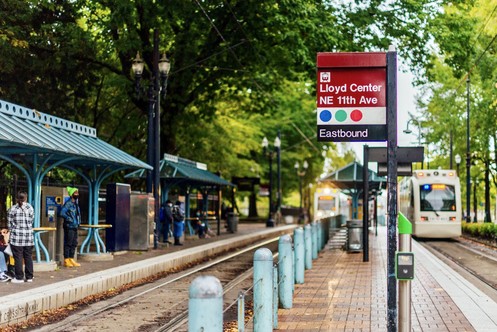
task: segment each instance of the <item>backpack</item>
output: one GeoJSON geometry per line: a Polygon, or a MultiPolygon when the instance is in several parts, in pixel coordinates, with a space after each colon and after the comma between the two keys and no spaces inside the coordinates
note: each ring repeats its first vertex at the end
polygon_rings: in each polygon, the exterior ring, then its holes
{"type": "Polygon", "coordinates": [[[183,216],[179,207],[180,206],[173,206],[172,211],[173,216],[173,220],[176,222],[180,222],[183,221],[183,216]]]}

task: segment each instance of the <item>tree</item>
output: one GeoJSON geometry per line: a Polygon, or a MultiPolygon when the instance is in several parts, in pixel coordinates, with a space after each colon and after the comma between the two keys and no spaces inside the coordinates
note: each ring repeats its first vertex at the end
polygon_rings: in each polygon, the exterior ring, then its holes
{"type": "MultiPolygon", "coordinates": [[[[147,129],[147,100],[135,94],[131,63],[139,50],[148,66],[152,63],[153,31],[159,29],[161,52],[167,52],[172,64],[166,98],[162,100],[161,127],[161,151],[202,160],[226,175],[248,171],[254,162],[261,163],[259,142],[263,134],[274,137],[275,127],[279,127],[288,146],[300,148],[289,151],[283,162],[285,169],[292,169],[293,159],[305,157],[311,159],[312,176],[321,173],[320,145],[313,141],[315,63],[316,53],[320,51],[385,51],[390,44],[396,44],[400,54],[413,66],[421,68],[429,53],[425,45],[430,33],[419,29],[428,26],[439,11],[431,1],[373,1],[351,3],[306,0],[264,1],[231,0],[201,1],[172,0],[165,2],[155,1],[79,0],[2,0],[1,9],[0,55],[5,62],[0,80],[3,98],[20,104],[96,127],[100,138],[144,160],[147,129]],[[300,93],[288,93],[291,87],[296,88],[300,93]]],[[[295,184],[292,172],[288,170],[283,175],[290,185],[295,184]]],[[[145,86],[151,74],[146,69],[143,76],[145,86]]]]}
{"type": "MultiPolygon", "coordinates": [[[[466,103],[469,103],[472,165],[471,178],[477,178],[484,174],[485,190],[485,221],[490,221],[490,173],[492,169],[495,186],[496,142],[495,127],[497,123],[495,108],[494,85],[496,80],[495,41],[497,28],[491,19],[497,8],[492,1],[481,0],[476,2],[470,1],[445,6],[431,26],[438,51],[427,66],[427,74],[428,84],[432,93],[422,105],[427,126],[431,132],[430,141],[434,142],[442,153],[447,150],[447,127],[454,131],[456,149],[464,156],[465,150],[467,111],[466,103]],[[470,97],[466,92],[465,86],[470,83],[470,97]]],[[[465,175],[461,178],[466,179],[465,175]]]]}

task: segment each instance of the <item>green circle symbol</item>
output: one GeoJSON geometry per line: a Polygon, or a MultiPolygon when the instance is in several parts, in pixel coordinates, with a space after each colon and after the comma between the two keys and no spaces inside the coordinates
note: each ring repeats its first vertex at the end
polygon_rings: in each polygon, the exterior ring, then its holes
{"type": "Polygon", "coordinates": [[[336,111],[335,115],[335,119],[339,122],[342,122],[346,120],[347,118],[347,114],[345,110],[339,109],[341,110],[336,111]]]}

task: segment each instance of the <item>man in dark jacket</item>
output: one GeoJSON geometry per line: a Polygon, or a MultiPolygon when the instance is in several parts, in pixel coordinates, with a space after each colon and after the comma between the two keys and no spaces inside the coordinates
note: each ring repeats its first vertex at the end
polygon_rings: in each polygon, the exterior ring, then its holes
{"type": "Polygon", "coordinates": [[[76,248],[78,244],[78,230],[81,220],[81,214],[78,200],[79,196],[79,192],[77,188],[67,187],[70,198],[64,205],[60,213],[60,214],[64,219],[63,229],[64,227],[64,266],[69,267],[77,267],[81,265],[74,260],[76,248]]]}
{"type": "Polygon", "coordinates": [[[161,209],[160,214],[160,220],[162,225],[162,229],[163,239],[164,243],[171,243],[168,239],[170,228],[173,222],[173,216],[172,209],[173,205],[171,201],[169,200],[168,199],[161,209]]]}

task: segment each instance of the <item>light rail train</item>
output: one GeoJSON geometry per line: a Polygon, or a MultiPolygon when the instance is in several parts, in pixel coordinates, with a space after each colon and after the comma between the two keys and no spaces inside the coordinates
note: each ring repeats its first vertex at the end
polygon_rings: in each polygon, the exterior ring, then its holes
{"type": "Polygon", "coordinates": [[[399,182],[399,209],[409,220],[412,224],[413,235],[421,238],[453,238],[461,236],[461,226],[462,210],[460,186],[459,178],[454,170],[416,170],[411,177],[406,177],[399,182]]]}
{"type": "Polygon", "coordinates": [[[314,196],[314,219],[317,220],[332,216],[335,216],[341,214],[345,216],[349,215],[349,205],[347,200],[347,196],[341,193],[339,189],[333,188],[324,187],[324,188],[321,187],[316,189],[314,196]]]}

